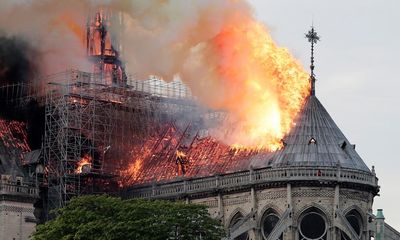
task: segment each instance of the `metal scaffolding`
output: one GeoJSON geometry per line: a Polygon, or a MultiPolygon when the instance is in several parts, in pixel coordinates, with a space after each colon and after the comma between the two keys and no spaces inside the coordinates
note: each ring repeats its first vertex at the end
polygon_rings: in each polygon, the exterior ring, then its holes
{"type": "Polygon", "coordinates": [[[17,114],[22,108],[26,107],[29,102],[33,100],[40,101],[44,98],[41,92],[42,87],[38,84],[30,83],[29,84],[25,83],[16,83],[0,86],[0,106],[2,106],[2,113],[7,112],[15,113],[17,114]]]}
{"type": "Polygon", "coordinates": [[[45,109],[45,131],[44,152],[48,189],[48,210],[64,206],[71,198],[82,194],[112,192],[116,190],[118,186],[116,178],[120,170],[125,168],[131,157],[132,146],[142,144],[145,137],[160,131],[162,123],[176,124],[178,116],[191,115],[200,107],[193,101],[189,90],[178,80],[168,83],[155,78],[143,81],[128,79],[128,86],[111,86],[103,81],[103,75],[87,73],[74,70],[64,72],[50,76],[45,80],[49,82],[46,96],[45,109]]]}

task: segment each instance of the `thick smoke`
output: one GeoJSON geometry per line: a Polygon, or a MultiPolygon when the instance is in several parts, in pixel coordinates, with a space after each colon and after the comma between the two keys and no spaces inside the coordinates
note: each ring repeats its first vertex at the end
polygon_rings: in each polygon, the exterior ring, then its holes
{"type": "MultiPolygon", "coordinates": [[[[40,75],[62,71],[69,67],[89,71],[91,64],[86,60],[85,27],[88,13],[104,9],[122,13],[124,24],[121,30],[111,27],[107,30],[118,34],[123,47],[122,57],[126,64],[128,73],[145,78],[150,75],[155,75],[169,81],[178,76],[190,86],[192,91],[200,101],[209,107],[228,110],[234,126],[228,144],[238,143],[247,146],[276,144],[292,126],[294,117],[300,109],[304,99],[308,93],[308,76],[298,62],[284,49],[276,46],[265,27],[254,18],[251,8],[245,0],[203,0],[199,1],[173,0],[51,0],[19,1],[5,0],[0,3],[0,30],[4,31],[10,36],[21,36],[37,51],[40,75]]],[[[222,132],[221,139],[227,139],[222,132]]]]}
{"type": "Polygon", "coordinates": [[[125,29],[110,29],[115,32],[121,32],[125,60],[133,73],[140,76],[157,75],[168,81],[176,75],[185,71],[185,64],[198,46],[216,36],[227,23],[251,16],[251,9],[245,1],[221,0],[217,1],[211,0],[193,1],[179,0],[161,1],[157,0],[96,0],[47,0],[23,1],[5,0],[0,3],[0,30],[4,31],[11,36],[24,36],[42,57],[40,61],[40,68],[43,73],[52,73],[75,67],[85,70],[90,70],[90,65],[85,57],[85,29],[88,13],[103,8],[124,13],[125,29]]]}
{"type": "Polygon", "coordinates": [[[20,38],[14,37],[0,36],[0,102],[2,109],[0,112],[0,116],[7,118],[17,118],[22,116],[22,114],[17,107],[20,103],[17,99],[27,95],[27,89],[25,86],[30,80],[34,78],[36,74],[35,51],[29,45],[29,43],[20,38]]]}
{"type": "Polygon", "coordinates": [[[88,61],[85,56],[85,48],[82,27],[85,26],[86,20],[87,8],[85,4],[80,1],[49,1],[45,0],[31,1],[20,1],[6,0],[0,2],[0,31],[4,32],[8,37],[20,38],[24,39],[35,52],[34,60],[37,66],[40,75],[50,74],[63,71],[67,68],[78,68],[84,70],[90,70],[88,61]]]}
{"type": "Polygon", "coordinates": [[[245,18],[251,15],[251,8],[243,1],[219,0],[187,1],[183,0],[169,1],[147,0],[104,0],[100,1],[80,0],[53,0],[19,1],[7,0],[0,3],[0,29],[10,36],[20,36],[25,38],[38,52],[41,73],[47,74],[61,71],[74,67],[85,70],[90,70],[90,65],[85,56],[85,29],[88,13],[103,8],[123,12],[125,24],[124,29],[111,29],[111,31],[122,31],[120,40],[124,47],[124,57],[132,73],[140,76],[157,75],[168,81],[178,74],[185,72],[187,62],[199,46],[216,36],[227,23],[237,19],[245,18]]]}
{"type": "Polygon", "coordinates": [[[4,86],[9,84],[18,83],[27,83],[30,79],[34,77],[36,66],[34,59],[35,51],[30,47],[28,42],[23,40],[16,37],[12,37],[2,36],[0,35],[0,86],[4,86]]]}
{"type": "Polygon", "coordinates": [[[28,141],[32,149],[41,148],[41,142],[44,131],[44,107],[39,105],[34,99],[27,99],[28,91],[27,85],[42,89],[46,83],[37,80],[42,76],[63,71],[67,68],[78,68],[84,70],[90,70],[88,61],[85,56],[84,36],[81,30],[85,23],[87,8],[78,1],[0,1],[0,118],[13,119],[27,122],[28,141]]]}
{"type": "Polygon", "coordinates": [[[20,37],[13,36],[15,37],[0,36],[0,104],[1,108],[0,115],[1,118],[26,121],[28,129],[28,141],[32,149],[36,149],[41,147],[41,137],[44,130],[44,125],[43,121],[44,117],[44,108],[39,106],[37,102],[34,100],[27,101],[28,91],[29,90],[28,86],[31,80],[36,78],[38,73],[37,59],[40,57],[28,42],[20,37]]]}

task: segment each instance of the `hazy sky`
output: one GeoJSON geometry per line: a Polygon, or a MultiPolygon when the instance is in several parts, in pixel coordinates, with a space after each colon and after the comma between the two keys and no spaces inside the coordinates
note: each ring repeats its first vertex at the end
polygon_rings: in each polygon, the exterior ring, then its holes
{"type": "Polygon", "coordinates": [[[348,139],[355,145],[357,151],[369,167],[375,166],[381,189],[380,196],[375,198],[374,209],[383,208],[386,221],[400,231],[400,165],[399,156],[400,142],[398,136],[400,136],[400,80],[399,76],[400,64],[399,56],[400,52],[400,0],[338,0],[334,1],[322,0],[250,0],[258,19],[268,26],[272,35],[279,45],[286,47],[308,68],[309,64],[309,44],[304,37],[304,33],[309,30],[312,20],[317,31],[322,38],[316,47],[316,73],[317,77],[316,90],[317,96],[348,139]]]}

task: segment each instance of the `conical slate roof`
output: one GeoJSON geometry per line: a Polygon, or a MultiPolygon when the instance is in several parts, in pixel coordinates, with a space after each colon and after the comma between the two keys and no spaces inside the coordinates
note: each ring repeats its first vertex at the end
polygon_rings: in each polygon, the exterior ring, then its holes
{"type": "Polygon", "coordinates": [[[302,110],[298,115],[295,126],[284,139],[284,147],[270,156],[259,157],[255,156],[251,161],[252,166],[257,168],[266,166],[275,167],[339,167],[371,172],[357,153],[353,145],[349,142],[320,102],[315,95],[310,95],[306,100],[305,104],[302,110]]]}

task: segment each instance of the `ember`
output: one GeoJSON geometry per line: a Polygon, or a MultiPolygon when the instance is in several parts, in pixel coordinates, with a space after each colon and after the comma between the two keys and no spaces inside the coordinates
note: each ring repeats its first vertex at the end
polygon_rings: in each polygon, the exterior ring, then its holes
{"type": "Polygon", "coordinates": [[[179,129],[173,126],[165,125],[163,129],[149,137],[144,142],[143,147],[134,146],[132,152],[133,159],[126,169],[120,172],[122,179],[120,185],[123,186],[139,183],[172,179],[178,176],[193,177],[207,176],[209,175],[232,171],[244,170],[248,168],[249,159],[261,153],[265,153],[264,149],[253,149],[241,147],[232,147],[222,143],[211,136],[201,137],[197,134],[187,136],[188,129],[179,129]],[[188,146],[183,146],[183,135],[187,138],[189,143],[188,146]]]}
{"type": "Polygon", "coordinates": [[[186,154],[182,151],[177,150],[176,153],[176,157],[179,158],[185,158],[186,156],[186,154]]]}
{"type": "MultiPolygon", "coordinates": [[[[0,119],[0,139],[7,148],[11,148],[16,149],[22,153],[20,154],[25,153],[31,151],[28,143],[28,139],[26,131],[26,127],[25,123],[13,120],[11,121],[0,119]]],[[[22,160],[22,156],[21,154],[21,158],[22,160]]]]}

